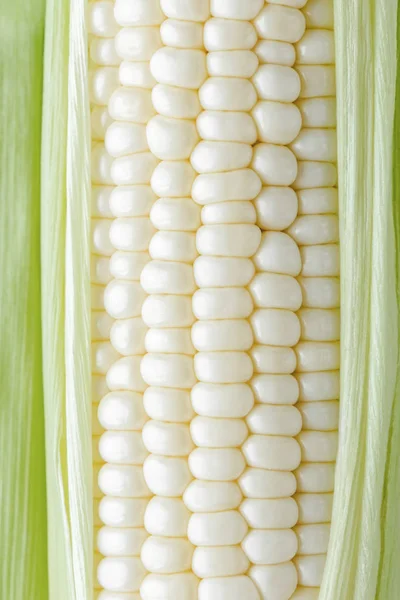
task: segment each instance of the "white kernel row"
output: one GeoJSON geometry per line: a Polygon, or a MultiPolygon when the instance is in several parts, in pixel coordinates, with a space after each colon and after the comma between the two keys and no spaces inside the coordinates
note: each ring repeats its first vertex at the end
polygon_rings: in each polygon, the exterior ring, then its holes
{"type": "Polygon", "coordinates": [[[297,364],[296,376],[300,386],[300,400],[297,405],[302,417],[302,430],[297,437],[301,450],[301,463],[296,473],[298,492],[296,496],[299,508],[299,521],[295,529],[298,542],[298,549],[295,562],[298,573],[299,587],[294,598],[317,599],[322,579],[329,539],[337,442],[339,382],[339,343],[340,331],[339,298],[339,266],[337,202],[336,180],[327,176],[329,168],[333,176],[336,168],[336,135],[334,73],[334,61],[333,22],[329,21],[332,10],[332,1],[310,0],[304,9],[307,22],[306,33],[296,46],[296,67],[302,80],[302,98],[298,104],[303,120],[303,128],[291,147],[298,160],[303,161],[304,172],[314,170],[315,161],[320,162],[320,177],[304,177],[296,182],[300,213],[287,231],[299,245],[303,264],[299,280],[303,294],[303,305],[298,314],[301,325],[300,341],[296,348],[297,364]]]}
{"type": "MultiPolygon", "coordinates": [[[[188,21],[180,10],[175,14],[176,3],[161,3],[164,21],[160,29],[162,45],[151,57],[150,70],[156,84],[152,92],[152,102],[156,112],[147,125],[147,139],[150,150],[160,161],[151,178],[151,184],[156,200],[150,212],[150,220],[154,229],[149,246],[150,261],[143,270],[140,283],[149,296],[142,306],[142,318],[149,328],[145,340],[146,353],[141,362],[141,373],[148,386],[144,396],[144,407],[150,419],[143,428],[143,442],[149,454],[144,465],[144,477],[154,496],[145,511],[144,524],[149,536],[142,548],[141,557],[149,573],[144,579],[140,589],[140,597],[150,600],[171,595],[187,600],[197,599],[198,579],[193,569],[195,548],[189,530],[191,511],[182,499],[192,479],[188,458],[194,447],[189,423],[193,415],[189,392],[196,382],[193,357],[196,350],[189,330],[194,320],[191,304],[191,296],[196,288],[193,272],[193,262],[197,255],[196,232],[200,223],[200,210],[191,198],[191,187],[195,173],[189,158],[198,139],[194,119],[199,111],[197,89],[205,75],[205,60],[202,19],[188,21]]],[[[187,3],[186,8],[192,6],[195,15],[195,3],[187,3]]]]}

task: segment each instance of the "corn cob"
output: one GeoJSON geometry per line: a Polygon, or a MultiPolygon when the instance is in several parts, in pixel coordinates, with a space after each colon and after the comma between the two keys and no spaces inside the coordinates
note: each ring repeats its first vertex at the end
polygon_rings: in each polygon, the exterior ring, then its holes
{"type": "Polygon", "coordinates": [[[96,65],[92,77],[93,283],[93,331],[94,399],[101,423],[94,429],[98,511],[105,526],[98,530],[98,577],[103,589],[98,600],[178,598],[186,600],[314,598],[321,577],[328,536],[337,420],[338,366],[338,276],[336,198],[334,111],[333,41],[331,15],[331,2],[293,0],[248,2],[159,0],[132,2],[120,0],[91,3],[91,58],[96,65]]]}

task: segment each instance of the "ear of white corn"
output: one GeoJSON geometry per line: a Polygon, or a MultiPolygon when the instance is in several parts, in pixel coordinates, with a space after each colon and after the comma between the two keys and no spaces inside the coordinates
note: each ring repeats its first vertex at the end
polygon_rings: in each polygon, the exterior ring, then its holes
{"type": "Polygon", "coordinates": [[[101,526],[97,538],[101,600],[267,600],[311,599],[318,595],[329,535],[338,408],[338,229],[337,225],[334,54],[330,0],[235,1],[207,0],[96,1],[90,5],[92,80],[92,153],[93,241],[92,280],[93,400],[98,406],[99,424],[94,427],[95,478],[100,480],[96,493],[101,526]]]}

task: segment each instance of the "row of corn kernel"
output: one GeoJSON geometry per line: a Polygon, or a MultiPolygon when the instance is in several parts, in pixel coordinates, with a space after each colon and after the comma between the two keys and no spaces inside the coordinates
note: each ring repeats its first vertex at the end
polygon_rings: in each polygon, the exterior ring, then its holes
{"type": "Polygon", "coordinates": [[[194,182],[192,192],[195,201],[201,208],[202,227],[197,231],[196,243],[199,256],[195,263],[195,277],[199,290],[193,295],[193,311],[197,319],[192,328],[192,339],[197,352],[195,356],[195,372],[199,381],[192,391],[192,406],[197,415],[191,422],[191,432],[196,448],[189,457],[189,466],[195,479],[185,493],[184,500],[193,513],[189,522],[188,534],[196,549],[193,556],[192,569],[201,579],[198,592],[198,600],[259,600],[258,590],[247,573],[250,563],[241,545],[248,531],[246,520],[239,509],[242,498],[239,481],[246,465],[241,447],[249,434],[244,419],[254,404],[253,394],[248,384],[253,372],[252,362],[248,352],[253,344],[253,333],[248,320],[253,310],[253,303],[246,287],[253,277],[254,269],[251,259],[259,244],[260,234],[252,201],[259,192],[262,183],[250,167],[257,134],[254,122],[249,112],[256,102],[256,93],[249,78],[254,74],[258,61],[251,49],[257,41],[256,29],[250,22],[260,10],[264,0],[253,0],[247,3],[212,0],[210,4],[211,16],[204,25],[204,44],[207,51],[207,69],[209,77],[200,88],[199,97],[203,112],[197,117],[197,127],[201,140],[192,153],[191,162],[198,174],[194,182]]]}
{"type": "Polygon", "coordinates": [[[301,340],[296,348],[297,360],[297,375],[300,391],[299,409],[302,415],[303,429],[298,437],[302,453],[302,462],[297,472],[299,519],[296,531],[299,546],[296,558],[300,586],[296,598],[310,600],[318,598],[328,544],[333,491],[334,462],[336,458],[338,417],[339,367],[339,259],[336,178],[336,140],[333,17],[333,0],[310,0],[304,10],[307,24],[306,32],[296,47],[297,58],[296,68],[302,80],[302,90],[298,105],[302,113],[303,127],[292,148],[299,161],[300,173],[296,182],[300,214],[288,231],[300,246],[303,266],[299,281],[302,289],[303,303],[299,315],[301,326],[301,340]]]}
{"type": "Polygon", "coordinates": [[[256,50],[260,65],[253,78],[260,100],[252,111],[257,126],[259,143],[255,148],[253,166],[262,179],[263,187],[255,202],[257,221],[263,232],[260,246],[254,258],[257,273],[250,286],[256,310],[251,319],[256,345],[252,351],[255,373],[251,383],[256,399],[256,405],[246,419],[252,434],[245,446],[245,454],[250,468],[243,482],[246,499],[242,505],[242,509],[253,529],[246,540],[246,551],[253,565],[250,573],[258,588],[263,599],[288,600],[296,590],[298,580],[296,568],[292,560],[297,552],[297,537],[293,530],[298,518],[298,506],[293,496],[296,490],[296,481],[293,472],[300,463],[300,447],[294,436],[301,430],[302,422],[300,412],[294,405],[298,399],[298,385],[293,375],[296,365],[296,357],[293,348],[300,338],[300,323],[296,313],[302,302],[300,287],[295,278],[301,270],[301,260],[299,248],[291,236],[284,232],[296,219],[298,208],[297,196],[292,186],[297,176],[298,167],[296,158],[288,145],[296,139],[302,126],[301,114],[295,103],[300,93],[300,79],[293,67],[295,60],[295,43],[304,35],[305,19],[299,8],[305,5],[305,1],[267,3],[254,22],[260,38],[256,50]]]}
{"type": "MultiPolygon", "coordinates": [[[[108,39],[110,58],[114,50],[114,64],[120,68],[105,68],[99,87],[102,91],[107,109],[105,114],[95,115],[93,127],[100,122],[104,128],[105,145],[98,163],[103,183],[114,184],[109,190],[107,200],[110,214],[114,219],[109,223],[108,239],[111,246],[109,270],[112,278],[104,292],[104,305],[109,316],[115,320],[110,331],[111,346],[121,357],[108,367],[107,384],[110,391],[101,401],[98,413],[101,424],[107,430],[100,439],[99,448],[101,456],[106,463],[99,472],[99,486],[105,495],[100,504],[100,516],[105,526],[99,531],[97,543],[99,551],[107,557],[99,564],[98,579],[104,590],[98,598],[106,600],[120,593],[130,593],[134,599],[145,574],[145,569],[140,557],[141,548],[147,536],[144,526],[144,516],[150,494],[143,476],[143,464],[147,454],[142,439],[142,429],[146,419],[143,403],[144,382],[140,373],[140,362],[145,350],[144,343],[146,327],[141,318],[141,310],[145,295],[140,283],[141,272],[149,259],[148,248],[153,229],[149,217],[150,210],[155,198],[149,184],[152,173],[158,161],[148,150],[145,126],[154,113],[151,100],[152,80],[149,67],[149,60],[160,44],[158,28],[150,25],[161,23],[162,14],[146,3],[130,3],[122,0],[115,3],[99,2],[92,6],[92,16],[102,14],[104,23],[109,27],[114,22],[113,38],[108,39]]],[[[97,40],[96,50],[103,45],[97,40]]],[[[96,174],[96,162],[91,171],[96,174]]]]}
{"type": "Polygon", "coordinates": [[[151,61],[151,71],[157,83],[152,92],[153,104],[158,114],[148,123],[147,134],[150,150],[161,160],[152,177],[152,188],[158,198],[152,208],[151,219],[156,231],[150,243],[151,261],[143,272],[142,283],[149,296],[143,307],[143,317],[150,329],[146,337],[146,354],[142,362],[142,375],[149,386],[145,394],[145,408],[150,419],[143,431],[144,444],[150,453],[144,467],[146,482],[154,495],[145,513],[145,526],[150,536],[142,548],[142,559],[149,572],[141,587],[141,596],[147,600],[170,597],[193,600],[197,598],[198,579],[192,572],[193,547],[187,535],[190,512],[181,499],[191,479],[187,458],[193,447],[189,426],[193,413],[190,401],[190,391],[195,383],[193,356],[195,352],[191,339],[191,326],[194,319],[190,299],[195,290],[193,263],[196,257],[195,233],[200,223],[200,211],[190,196],[195,173],[188,160],[198,138],[194,121],[200,109],[197,91],[205,76],[205,55],[202,42],[204,14],[201,2],[186,2],[182,5],[166,0],[161,3],[165,19],[160,28],[161,39],[164,46],[155,53],[151,61]]]}
{"type": "MultiPolygon", "coordinates": [[[[98,475],[104,462],[99,451],[100,436],[104,431],[98,420],[97,413],[99,403],[108,392],[105,376],[109,367],[119,356],[110,344],[110,334],[114,320],[104,311],[104,293],[105,287],[112,277],[109,269],[110,257],[113,251],[108,236],[112,215],[109,205],[109,199],[112,189],[108,171],[110,164],[104,145],[105,131],[111,121],[107,108],[108,98],[117,85],[117,66],[119,61],[114,49],[114,38],[119,29],[113,15],[113,4],[109,2],[95,2],[90,4],[88,20],[91,64],[90,79],[91,109],[92,163],[91,175],[92,181],[92,246],[91,269],[92,293],[92,363],[93,367],[92,388],[93,416],[92,416],[94,476],[93,484],[94,492],[94,545],[97,549],[97,539],[102,523],[99,514],[103,495],[98,485],[98,475]]],[[[94,586],[98,590],[97,570],[102,558],[100,552],[95,552],[94,561],[94,586]]]]}

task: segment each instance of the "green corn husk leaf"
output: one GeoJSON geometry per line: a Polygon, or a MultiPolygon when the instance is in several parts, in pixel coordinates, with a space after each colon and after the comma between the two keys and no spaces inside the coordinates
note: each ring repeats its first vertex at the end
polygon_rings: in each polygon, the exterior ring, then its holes
{"type": "Polygon", "coordinates": [[[89,160],[90,140],[86,27],[85,20],[86,0],[48,0],[46,19],[45,71],[42,158],[42,277],[43,297],[42,308],[46,430],[49,550],[49,578],[50,600],[91,600],[93,592],[92,472],[91,443],[90,352],[90,169],[89,160]]]}
{"type": "Polygon", "coordinates": [[[0,206],[1,224],[0,247],[0,478],[0,597],[5,600],[48,600],[47,573],[46,486],[40,314],[40,163],[44,22],[45,0],[18,0],[13,2],[3,2],[0,11],[0,105],[0,206]]]}
{"type": "Polygon", "coordinates": [[[338,133],[339,199],[341,247],[341,385],[340,430],[331,534],[326,566],[320,596],[321,600],[376,600],[378,587],[380,561],[387,542],[381,537],[381,526],[389,435],[392,427],[399,345],[398,332],[398,310],[396,292],[396,246],[393,218],[393,180],[392,165],[396,70],[397,0],[356,0],[352,2],[335,0],[335,15],[338,133]]]}

